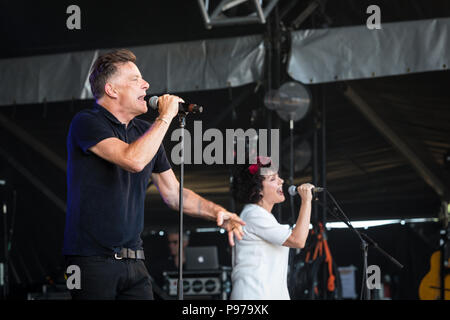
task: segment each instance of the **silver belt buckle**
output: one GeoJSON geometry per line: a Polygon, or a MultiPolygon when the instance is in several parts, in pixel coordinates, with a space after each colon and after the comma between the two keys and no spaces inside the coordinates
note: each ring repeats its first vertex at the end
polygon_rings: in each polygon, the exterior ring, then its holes
{"type": "Polygon", "coordinates": [[[120,256],[118,256],[118,253],[115,253],[114,257],[116,258],[114,259],[120,260],[124,258],[120,256]]]}

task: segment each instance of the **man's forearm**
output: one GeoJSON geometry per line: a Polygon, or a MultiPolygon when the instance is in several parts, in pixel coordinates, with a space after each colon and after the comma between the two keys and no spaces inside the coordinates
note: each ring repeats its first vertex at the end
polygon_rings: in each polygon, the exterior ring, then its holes
{"type": "Polygon", "coordinates": [[[126,157],[130,159],[134,159],[137,163],[137,167],[142,170],[153,158],[157,152],[161,144],[169,126],[169,124],[165,122],[158,119],[153,124],[141,137],[129,145],[126,151],[126,157]]]}
{"type": "MultiPolygon", "coordinates": [[[[218,211],[226,210],[222,207],[200,196],[191,190],[184,187],[183,196],[183,212],[193,217],[203,218],[212,221],[216,220],[218,211]]],[[[179,195],[176,200],[171,202],[170,207],[175,210],[179,210],[179,195]]]]}

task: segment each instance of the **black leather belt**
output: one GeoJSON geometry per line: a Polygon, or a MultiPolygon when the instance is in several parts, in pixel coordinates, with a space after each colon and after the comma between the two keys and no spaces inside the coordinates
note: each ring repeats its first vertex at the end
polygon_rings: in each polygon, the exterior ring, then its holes
{"type": "Polygon", "coordinates": [[[139,259],[143,260],[145,259],[144,252],[143,250],[134,250],[126,248],[122,248],[119,253],[115,253],[114,257],[119,260],[122,259],[139,259]]]}

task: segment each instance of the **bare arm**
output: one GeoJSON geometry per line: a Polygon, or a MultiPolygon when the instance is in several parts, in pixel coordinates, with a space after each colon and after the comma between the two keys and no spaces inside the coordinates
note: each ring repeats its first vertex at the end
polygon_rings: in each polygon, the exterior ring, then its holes
{"type": "Polygon", "coordinates": [[[309,232],[309,228],[311,212],[311,205],[312,195],[311,190],[314,186],[310,184],[303,184],[297,189],[302,199],[302,203],[299,212],[295,227],[293,229],[291,234],[287,240],[282,245],[293,248],[304,248],[309,232]]]}
{"type": "MultiPolygon", "coordinates": [[[[225,209],[218,205],[201,197],[190,189],[184,188],[183,191],[183,211],[187,214],[193,217],[204,218],[208,220],[215,221],[217,216],[217,212],[225,209]]],[[[161,173],[152,173],[152,179],[155,184],[165,203],[173,210],[178,210],[179,206],[179,183],[172,169],[170,169],[161,173]]]]}
{"type": "MultiPolygon", "coordinates": [[[[242,225],[245,224],[236,214],[229,212],[224,208],[200,196],[191,190],[184,187],[183,192],[183,212],[191,216],[216,221],[217,225],[226,229],[228,233],[230,245],[234,245],[233,235],[236,235],[239,240],[242,239],[243,234],[242,225]]],[[[179,183],[173,171],[171,169],[161,173],[153,173],[152,178],[165,203],[173,210],[178,210],[179,206],[179,183]]]]}
{"type": "Polygon", "coordinates": [[[91,151],[100,157],[119,166],[125,170],[132,172],[140,172],[153,158],[157,152],[169,125],[162,121],[155,121],[154,123],[145,134],[131,144],[129,144],[117,138],[108,138],[99,142],[94,146],[90,148],[91,151]]]}
{"type": "Polygon", "coordinates": [[[109,138],[101,141],[89,149],[100,157],[117,165],[130,172],[140,172],[153,159],[159,148],[168,129],[171,119],[175,116],[178,111],[178,104],[182,99],[175,96],[165,95],[159,98],[160,111],[160,115],[151,127],[137,140],[129,144],[117,138],[109,138]]]}

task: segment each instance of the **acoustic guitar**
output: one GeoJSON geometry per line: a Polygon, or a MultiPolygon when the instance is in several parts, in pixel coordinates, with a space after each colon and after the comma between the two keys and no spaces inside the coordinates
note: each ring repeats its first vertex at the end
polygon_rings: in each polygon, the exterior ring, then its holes
{"type": "MultiPolygon", "coordinates": [[[[433,253],[430,260],[430,266],[431,266],[429,271],[422,280],[419,287],[419,298],[422,300],[437,300],[441,299],[441,257],[442,253],[440,250],[433,253]]],[[[450,300],[450,268],[446,267],[443,273],[445,277],[444,282],[444,294],[445,300],[450,300]]],[[[447,265],[449,265],[450,259],[447,259],[447,265]]]]}
{"type": "Polygon", "coordinates": [[[419,287],[419,298],[422,300],[450,300],[450,257],[449,252],[450,246],[448,242],[449,235],[448,225],[441,231],[442,237],[440,248],[432,254],[430,261],[430,269],[429,271],[422,280],[419,287]]]}

